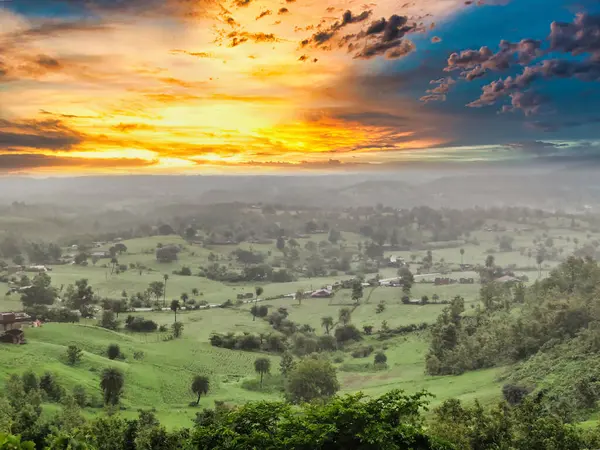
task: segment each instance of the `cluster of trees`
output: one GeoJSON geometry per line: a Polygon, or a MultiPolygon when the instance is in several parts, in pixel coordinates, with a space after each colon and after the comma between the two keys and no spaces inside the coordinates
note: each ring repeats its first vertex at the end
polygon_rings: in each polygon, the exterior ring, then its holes
{"type": "MultiPolygon", "coordinates": [[[[299,408],[280,402],[250,402],[238,407],[218,403],[215,409],[205,409],[197,414],[193,427],[169,431],[161,424],[152,411],[140,410],[137,419],[125,419],[118,415],[102,416],[85,421],[75,400],[64,401],[61,412],[49,419],[43,419],[38,415],[27,416],[26,411],[36,408],[10,394],[2,409],[4,422],[0,422],[0,447],[15,449],[45,448],[51,450],[73,449],[158,450],[211,448],[216,450],[268,448],[273,449],[361,449],[382,448],[397,450],[410,448],[426,450],[509,448],[580,450],[599,447],[600,433],[597,428],[586,430],[565,423],[534,400],[527,400],[515,407],[504,403],[487,410],[477,403],[471,407],[466,407],[456,400],[449,400],[434,410],[433,417],[426,423],[423,413],[427,406],[427,392],[409,395],[397,389],[375,398],[359,394],[330,397],[336,386],[311,383],[309,388],[324,394],[324,401],[304,404],[301,397],[299,408]],[[29,418],[20,424],[14,419],[29,418]]],[[[198,375],[192,382],[192,390],[199,396],[209,391],[209,379],[198,375]]],[[[110,392],[118,392],[122,381],[117,374],[107,375],[105,386],[111,385],[110,392]]],[[[312,373],[319,368],[307,365],[306,370],[312,373]]],[[[114,397],[105,395],[105,402],[110,403],[114,397]]],[[[319,364],[319,360],[307,361],[312,365],[319,364]]]]}
{"type": "MultiPolygon", "coordinates": [[[[527,360],[525,366],[514,371],[513,377],[515,382],[525,381],[531,391],[553,368],[560,367],[574,359],[589,359],[593,351],[595,339],[600,339],[600,311],[597,306],[597,287],[600,282],[600,268],[595,260],[573,257],[569,258],[550,273],[549,277],[526,289],[520,283],[510,287],[490,282],[482,286],[481,297],[484,307],[475,309],[474,314],[464,315],[464,300],[458,296],[442,312],[432,330],[432,338],[426,362],[426,370],[431,375],[457,374],[470,370],[527,360]],[[516,304],[520,310],[513,311],[516,304]]],[[[596,366],[590,359],[587,373],[572,365],[568,383],[574,387],[568,401],[569,405],[558,404],[554,395],[545,396],[542,403],[554,405],[557,409],[569,414],[586,407],[591,399],[597,399],[594,375],[596,366]]]]}

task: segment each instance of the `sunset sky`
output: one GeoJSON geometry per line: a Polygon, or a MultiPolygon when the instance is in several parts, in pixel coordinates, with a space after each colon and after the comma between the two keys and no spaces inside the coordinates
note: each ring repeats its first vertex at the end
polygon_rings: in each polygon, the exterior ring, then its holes
{"type": "Polygon", "coordinates": [[[600,160],[600,3],[596,0],[418,0],[369,2],[325,0],[53,0],[0,0],[0,173],[63,174],[108,173],[235,173],[307,170],[371,170],[397,167],[414,162],[555,162],[600,160]]]}

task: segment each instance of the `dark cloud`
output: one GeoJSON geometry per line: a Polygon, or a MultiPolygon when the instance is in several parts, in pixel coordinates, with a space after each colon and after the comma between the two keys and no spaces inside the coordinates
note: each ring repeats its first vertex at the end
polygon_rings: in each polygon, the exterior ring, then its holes
{"type": "Polygon", "coordinates": [[[355,58],[367,59],[384,54],[385,54],[387,59],[396,59],[404,56],[415,50],[415,46],[411,41],[403,39],[406,34],[415,30],[416,25],[407,25],[409,19],[404,16],[393,15],[388,19],[383,18],[370,24],[365,31],[359,33],[358,38],[365,38],[366,42],[360,51],[354,55],[355,58]]]}
{"type": "Polygon", "coordinates": [[[280,39],[272,33],[268,33],[270,34],[259,32],[260,33],[238,32],[234,31],[227,36],[230,40],[229,47],[235,47],[249,41],[256,43],[266,43],[279,42],[280,39]]]}
{"type": "Polygon", "coordinates": [[[272,11],[270,10],[264,10],[266,11],[262,11],[256,18],[256,20],[258,20],[264,17],[272,14],[272,11]]]}
{"type": "Polygon", "coordinates": [[[513,112],[520,109],[527,117],[539,113],[541,109],[548,101],[547,97],[544,96],[531,91],[525,92],[517,92],[510,94],[511,100],[511,106],[504,105],[501,112],[513,112]]]}
{"type": "Polygon", "coordinates": [[[387,59],[396,59],[407,55],[416,49],[415,45],[410,40],[394,40],[390,41],[379,41],[371,44],[367,44],[362,50],[355,54],[354,59],[367,59],[384,54],[387,59]]]}
{"type": "Polygon", "coordinates": [[[423,96],[420,100],[426,103],[433,101],[445,101],[447,94],[452,86],[456,83],[455,80],[449,77],[433,80],[429,83],[438,85],[434,88],[426,91],[427,95],[423,96]]]}
{"type": "Polygon", "coordinates": [[[69,150],[80,143],[84,140],[84,136],[71,129],[65,125],[59,120],[47,120],[39,121],[33,120],[14,122],[6,120],[0,119],[0,149],[5,150],[25,149],[62,150],[69,150]]]}
{"type": "Polygon", "coordinates": [[[138,130],[153,130],[156,128],[150,125],[137,123],[121,123],[117,125],[112,127],[114,129],[123,133],[126,133],[138,130]]]}
{"type": "Polygon", "coordinates": [[[183,50],[174,50],[170,52],[173,54],[184,54],[198,58],[212,58],[213,54],[206,52],[191,52],[183,50]]]}
{"type": "Polygon", "coordinates": [[[84,168],[110,169],[119,168],[137,168],[156,164],[156,161],[150,161],[141,159],[119,158],[104,158],[92,159],[64,157],[31,153],[27,154],[15,153],[17,154],[0,154],[0,172],[11,172],[28,171],[43,168],[75,168],[79,167],[84,168]]]}
{"type": "MultiPolygon", "coordinates": [[[[330,40],[342,29],[348,25],[364,22],[366,20],[371,16],[371,11],[367,10],[357,15],[348,10],[343,14],[341,22],[337,20],[335,23],[325,30],[320,31],[314,34],[310,39],[306,39],[301,42],[301,46],[306,46],[312,43],[317,47],[330,40]]],[[[341,42],[347,41],[347,36],[343,36],[341,42]]]]}
{"type": "Polygon", "coordinates": [[[244,7],[248,6],[251,2],[253,0],[235,0],[234,3],[235,6],[240,7],[244,7]]]}
{"type": "MultiPolygon", "coordinates": [[[[541,40],[525,39],[516,44],[505,41],[500,42],[500,51],[494,53],[487,47],[483,47],[478,51],[470,50],[451,54],[445,71],[462,70],[461,76],[468,81],[481,77],[489,71],[503,71],[515,64],[527,65],[540,56],[546,54],[563,53],[572,57],[585,57],[581,59],[563,59],[557,58],[547,59],[538,64],[526,67],[521,74],[497,80],[483,87],[480,97],[467,105],[473,107],[478,107],[494,104],[510,95],[511,106],[505,105],[501,110],[505,112],[520,109],[527,115],[538,113],[547,99],[530,91],[523,92],[538,80],[555,78],[574,79],[589,82],[600,82],[600,15],[581,13],[575,16],[574,22],[552,22],[548,36],[549,48],[541,49],[541,40]]],[[[542,122],[542,126],[549,130],[555,127],[542,122]]]]}
{"type": "Polygon", "coordinates": [[[441,38],[437,36],[433,36],[431,39],[431,43],[438,43],[442,41],[442,39],[441,38]]]}
{"type": "Polygon", "coordinates": [[[488,47],[483,47],[479,50],[468,50],[451,54],[448,60],[448,64],[444,71],[464,70],[460,75],[470,81],[485,75],[487,71],[505,71],[515,64],[526,65],[536,58],[542,55],[541,46],[541,41],[529,39],[525,39],[516,44],[505,40],[500,41],[499,51],[495,53],[488,47]]]}
{"type": "Polygon", "coordinates": [[[279,9],[278,14],[279,15],[283,15],[289,13],[289,9],[284,7],[283,7],[279,9]]]}
{"type": "Polygon", "coordinates": [[[186,0],[27,0],[27,6],[31,11],[35,11],[38,7],[43,13],[57,4],[67,5],[71,10],[72,15],[77,15],[84,16],[90,13],[99,13],[121,15],[139,15],[157,17],[163,17],[167,16],[181,18],[193,18],[205,15],[208,9],[214,7],[214,3],[208,1],[186,0]]]}

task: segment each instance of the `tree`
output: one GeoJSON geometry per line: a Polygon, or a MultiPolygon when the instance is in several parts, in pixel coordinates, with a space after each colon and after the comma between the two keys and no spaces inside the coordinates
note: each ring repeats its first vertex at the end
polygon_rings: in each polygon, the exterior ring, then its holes
{"type": "Polygon", "coordinates": [[[286,385],[286,394],[288,399],[293,403],[309,402],[316,399],[325,399],[334,395],[340,388],[335,369],[329,361],[323,359],[305,358],[299,362],[293,370],[289,373],[286,385]]]}
{"type": "Polygon", "coordinates": [[[112,275],[115,269],[119,263],[118,259],[114,256],[111,259],[110,264],[111,262],[111,275],[112,275]]]}
{"type": "Polygon", "coordinates": [[[101,318],[98,322],[98,326],[111,330],[116,330],[119,324],[115,317],[115,313],[111,310],[103,310],[101,318]]]}
{"type": "Polygon", "coordinates": [[[379,351],[381,352],[377,352],[374,357],[374,363],[378,365],[381,365],[386,364],[387,360],[387,356],[383,352],[379,351]]]}
{"type": "Polygon", "coordinates": [[[174,321],[176,324],[177,320],[177,311],[182,308],[181,307],[179,300],[172,300],[170,307],[171,311],[175,312],[174,313],[174,321]]]}
{"type": "Polygon", "coordinates": [[[400,279],[400,283],[402,287],[403,294],[406,296],[410,296],[411,289],[413,285],[414,281],[414,277],[412,273],[408,267],[401,267],[397,272],[400,279]]]}
{"type": "Polygon", "coordinates": [[[285,247],[285,239],[281,236],[280,235],[277,239],[276,244],[276,248],[281,251],[283,251],[285,247]]]}
{"type": "Polygon", "coordinates": [[[541,277],[542,263],[544,262],[545,256],[544,251],[541,249],[539,249],[537,254],[536,257],[536,262],[538,266],[539,272],[539,277],[541,277]]]}
{"type": "Polygon", "coordinates": [[[350,323],[351,319],[351,310],[348,308],[341,308],[339,311],[338,317],[339,321],[340,322],[344,325],[346,325],[350,323]]]}
{"type": "Polygon", "coordinates": [[[163,299],[163,307],[167,306],[166,305],[166,298],[167,286],[167,282],[169,278],[169,276],[168,274],[164,274],[163,277],[164,282],[163,299]]]}
{"type": "Polygon", "coordinates": [[[322,327],[326,328],[325,329],[326,334],[329,334],[332,327],[333,327],[334,321],[333,323],[333,318],[330,316],[324,316],[326,317],[322,317],[321,322],[322,327]]]}
{"type": "Polygon", "coordinates": [[[172,330],[173,336],[174,338],[178,338],[181,337],[182,333],[183,333],[184,325],[182,322],[174,322],[172,325],[172,330]]]}
{"type": "Polygon", "coordinates": [[[158,306],[159,298],[163,296],[164,288],[164,283],[160,281],[155,281],[151,282],[148,289],[150,293],[156,297],[156,303],[158,306]]]}
{"type": "Polygon", "coordinates": [[[161,224],[158,229],[158,233],[161,235],[169,235],[176,234],[174,230],[170,225],[166,224],[161,224]]]}
{"type": "Polygon", "coordinates": [[[465,249],[463,248],[460,249],[461,261],[461,265],[463,265],[464,259],[465,249]]]}
{"type": "Polygon", "coordinates": [[[281,358],[280,365],[280,371],[283,376],[287,376],[290,371],[295,367],[295,362],[293,358],[292,354],[286,351],[282,356],[281,358]]]}
{"type": "Polygon", "coordinates": [[[73,366],[74,365],[81,361],[82,356],[83,352],[82,351],[78,346],[72,344],[68,346],[66,354],[67,354],[67,358],[68,364],[73,366]]]}
{"type": "Polygon", "coordinates": [[[376,308],[376,312],[377,314],[381,313],[385,311],[385,303],[382,299],[378,304],[376,308]]]}
{"type": "Polygon", "coordinates": [[[485,263],[485,267],[489,269],[493,268],[495,265],[495,259],[493,255],[488,255],[486,258],[485,263]]]}
{"type": "Polygon", "coordinates": [[[180,295],[181,302],[184,304],[189,300],[189,295],[185,292],[180,295]]]}
{"type": "Polygon", "coordinates": [[[121,355],[120,348],[118,344],[110,344],[107,349],[107,355],[110,360],[113,360],[117,358],[121,355]]]}
{"type": "Polygon", "coordinates": [[[24,372],[22,376],[22,380],[23,388],[26,394],[33,391],[37,391],[39,388],[39,381],[36,375],[32,370],[27,370],[29,371],[24,372]]]}
{"type": "Polygon", "coordinates": [[[263,378],[264,374],[270,373],[270,369],[271,363],[270,359],[264,357],[260,357],[255,360],[254,365],[255,370],[260,376],[260,386],[262,389],[263,383],[263,378]]]}
{"type": "Polygon", "coordinates": [[[331,229],[329,232],[328,239],[332,244],[336,245],[341,238],[341,233],[338,231],[334,229],[331,229]]]}
{"type": "Polygon", "coordinates": [[[100,386],[103,392],[105,405],[116,405],[118,404],[123,391],[124,383],[124,375],[122,371],[116,368],[105,368],[101,375],[100,386]]]}
{"type": "Polygon", "coordinates": [[[25,307],[30,307],[36,305],[52,305],[57,297],[57,292],[55,288],[51,286],[51,279],[46,273],[40,273],[33,278],[31,287],[24,289],[21,297],[21,301],[25,307]]]}
{"type": "MultiPolygon", "coordinates": [[[[264,291],[264,290],[261,286],[257,286],[256,288],[255,286],[255,292],[256,296],[255,299],[255,306],[258,301],[259,297],[264,291]]],[[[257,309],[255,309],[253,313],[253,322],[254,320],[255,322],[257,309]]]]}
{"type": "Polygon", "coordinates": [[[299,305],[301,305],[301,302],[305,294],[304,291],[305,290],[299,289],[296,291],[295,298],[298,302],[299,305]]]}
{"type": "Polygon", "coordinates": [[[206,395],[208,393],[210,385],[209,378],[205,376],[200,375],[196,375],[192,380],[191,389],[193,393],[197,395],[196,405],[198,405],[202,394],[206,395]]]}
{"type": "Polygon", "coordinates": [[[74,286],[70,284],[65,295],[65,300],[67,304],[71,309],[75,309],[79,311],[83,317],[89,317],[93,316],[92,305],[97,302],[94,296],[93,289],[88,283],[88,279],[81,279],[76,281],[74,286]]]}
{"type": "Polygon", "coordinates": [[[186,239],[190,240],[196,237],[196,229],[190,226],[185,231],[185,235],[186,239]]]}
{"type": "Polygon", "coordinates": [[[359,279],[355,279],[352,284],[352,298],[355,302],[359,303],[358,302],[363,296],[363,290],[362,281],[359,279]]]}
{"type": "Polygon", "coordinates": [[[196,288],[193,288],[191,291],[191,292],[194,297],[198,296],[199,292],[200,291],[196,288]]]}

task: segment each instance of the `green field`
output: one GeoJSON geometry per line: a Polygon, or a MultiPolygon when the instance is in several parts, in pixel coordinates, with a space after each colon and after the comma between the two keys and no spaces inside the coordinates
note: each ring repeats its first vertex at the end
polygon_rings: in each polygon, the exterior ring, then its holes
{"type": "MultiPolygon", "coordinates": [[[[0,345],[0,385],[8,374],[31,368],[39,374],[45,371],[55,372],[64,386],[84,385],[90,395],[100,398],[99,375],[103,368],[113,365],[121,368],[127,377],[123,403],[126,415],[135,415],[138,408],[155,408],[159,419],[169,427],[186,426],[198,409],[187,405],[194,397],[189,388],[192,377],[197,374],[208,375],[211,381],[210,394],[201,400],[201,407],[212,407],[215,400],[236,404],[252,400],[276,400],[282,397],[273,391],[257,392],[242,388],[242,381],[257,378],[252,365],[258,354],[212,347],[207,340],[212,332],[267,333],[274,331],[264,319],[251,320],[250,303],[233,307],[180,312],[177,319],[184,324],[183,338],[164,342],[161,333],[141,334],[108,331],[97,327],[92,319],[76,324],[46,324],[40,328],[26,330],[27,346],[0,345]],[[78,344],[85,352],[83,360],[76,368],[66,365],[65,354],[68,344],[78,344]],[[117,342],[125,355],[124,361],[110,361],[105,356],[106,346],[117,342]],[[144,352],[144,359],[134,360],[133,354],[140,351],[144,352]]],[[[53,285],[60,289],[85,277],[99,297],[120,298],[123,290],[129,295],[144,291],[152,281],[163,281],[163,275],[168,274],[166,302],[197,289],[200,293],[196,299],[218,305],[242,292],[254,292],[255,284],[228,284],[196,276],[201,266],[206,266],[212,252],[220,262],[238,270],[241,266],[229,255],[237,246],[226,245],[207,247],[189,243],[179,236],[155,236],[124,241],[128,252],[118,256],[119,264],[143,264],[146,268],[141,274],[135,269],[112,275],[105,258],[92,265],[55,265],[50,273],[53,285]],[[182,245],[178,261],[165,264],[157,262],[154,253],[158,243],[182,245]],[[192,268],[192,276],[174,275],[183,265],[192,268]]],[[[352,358],[349,351],[334,353],[344,361],[336,363],[342,392],[362,391],[376,396],[396,387],[413,393],[424,388],[435,395],[434,404],[451,397],[489,402],[500,398],[504,368],[471,372],[458,376],[431,377],[424,374],[424,362],[428,347],[428,333],[424,331],[381,341],[372,336],[353,346],[371,345],[387,354],[388,368],[379,371],[365,370],[364,363],[372,361],[372,355],[365,359],[352,358]]],[[[441,304],[406,305],[401,302],[402,289],[389,287],[367,288],[358,307],[351,299],[351,291],[342,289],[331,299],[304,298],[300,303],[291,297],[261,301],[272,310],[285,306],[292,321],[315,328],[317,334],[322,334],[321,317],[332,316],[336,322],[340,307],[354,307],[352,321],[359,329],[368,324],[379,330],[384,321],[392,328],[410,324],[433,323],[445,306],[441,304]],[[377,314],[376,307],[382,301],[386,310],[377,314]]],[[[472,234],[480,243],[432,250],[434,262],[443,261],[454,268],[462,262],[469,264],[483,263],[492,248],[497,265],[514,265],[533,282],[539,277],[535,261],[527,256],[527,249],[534,248],[533,239],[540,236],[541,230],[527,232],[495,232],[479,231],[472,234]],[[499,253],[496,238],[505,233],[514,237],[513,251],[499,253]],[[464,258],[460,256],[459,248],[465,248],[464,258]]],[[[479,284],[438,286],[424,281],[437,275],[418,278],[411,291],[412,298],[437,295],[442,302],[459,295],[465,298],[467,311],[478,303],[479,284]]],[[[319,288],[350,277],[340,272],[338,276],[304,278],[288,283],[263,283],[264,297],[275,297],[319,288]]],[[[567,225],[558,223],[546,233],[554,238],[554,246],[562,249],[565,256],[575,251],[574,237],[585,242],[587,234],[557,227],[567,225]]],[[[18,295],[7,296],[8,285],[0,282],[0,311],[21,310],[18,295]]],[[[239,247],[269,253],[267,262],[275,264],[281,255],[274,244],[244,244],[239,247]]],[[[173,321],[173,314],[168,312],[136,313],[168,327],[173,321]]],[[[403,257],[408,261],[421,261],[427,250],[387,253],[403,257]]],[[[355,249],[364,238],[354,233],[343,233],[345,247],[355,249]]],[[[379,273],[382,278],[396,277],[396,269],[382,267],[379,273]]],[[[453,272],[451,278],[478,278],[474,272],[453,272]]],[[[308,255],[303,246],[309,239],[299,239],[301,263],[308,255]]],[[[272,361],[272,373],[278,373],[279,356],[267,355],[272,361]]],[[[543,276],[560,261],[548,261],[543,264],[543,276]]],[[[85,414],[97,414],[102,410],[89,408],[85,414]]],[[[312,237],[317,242],[327,238],[323,235],[312,237]]],[[[504,224],[509,230],[519,224],[504,224]]]]}

